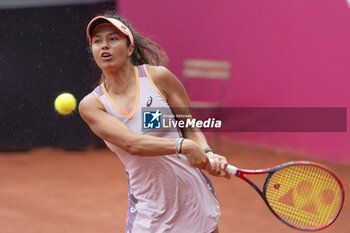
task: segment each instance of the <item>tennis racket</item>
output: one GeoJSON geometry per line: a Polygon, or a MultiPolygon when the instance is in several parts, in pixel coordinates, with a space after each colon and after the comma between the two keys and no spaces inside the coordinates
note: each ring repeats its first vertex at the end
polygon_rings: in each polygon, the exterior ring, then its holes
{"type": "Polygon", "coordinates": [[[272,168],[256,170],[250,170],[240,169],[231,165],[227,166],[226,171],[233,175],[242,179],[251,185],[259,194],[276,217],[289,226],[301,230],[313,231],[325,228],[332,224],[337,218],[342,208],[344,200],[344,190],[341,182],[333,172],[329,168],[317,163],[305,161],[297,161],[280,165],[272,168]],[[262,190],[257,187],[252,181],[248,179],[245,175],[257,175],[259,174],[267,174],[262,190]]]}

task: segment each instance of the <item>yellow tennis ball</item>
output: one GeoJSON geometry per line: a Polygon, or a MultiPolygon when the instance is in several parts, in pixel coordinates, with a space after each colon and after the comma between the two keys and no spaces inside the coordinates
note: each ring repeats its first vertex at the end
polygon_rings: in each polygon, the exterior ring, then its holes
{"type": "Polygon", "coordinates": [[[68,93],[63,93],[59,95],[58,95],[55,100],[54,105],[57,112],[64,115],[70,114],[71,112],[75,110],[76,106],[76,100],[74,96],[72,94],[68,93]]]}

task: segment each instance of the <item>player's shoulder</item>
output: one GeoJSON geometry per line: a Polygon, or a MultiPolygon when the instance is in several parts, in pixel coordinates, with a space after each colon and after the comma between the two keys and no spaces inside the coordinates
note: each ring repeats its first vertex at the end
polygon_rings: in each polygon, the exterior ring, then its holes
{"type": "Polygon", "coordinates": [[[148,68],[148,71],[153,81],[161,81],[161,80],[174,78],[174,76],[171,71],[167,68],[163,66],[151,66],[151,64],[148,68]]]}
{"type": "Polygon", "coordinates": [[[148,71],[152,80],[156,85],[164,88],[172,87],[172,85],[176,85],[178,81],[178,78],[167,68],[163,66],[149,66],[148,69],[148,71]]]}
{"type": "Polygon", "coordinates": [[[91,92],[84,97],[83,98],[80,102],[80,104],[87,105],[92,102],[94,102],[94,98],[96,99],[96,97],[94,97],[93,93],[94,92],[91,92]]]}
{"type": "Polygon", "coordinates": [[[100,108],[98,109],[103,108],[103,106],[102,104],[97,98],[94,94],[95,93],[91,92],[82,99],[79,103],[79,112],[83,112],[89,109],[100,108]]]}
{"type": "Polygon", "coordinates": [[[155,85],[165,97],[167,99],[168,94],[174,90],[178,86],[178,82],[179,82],[176,76],[167,68],[163,66],[149,66],[148,69],[150,76],[155,85]]]}

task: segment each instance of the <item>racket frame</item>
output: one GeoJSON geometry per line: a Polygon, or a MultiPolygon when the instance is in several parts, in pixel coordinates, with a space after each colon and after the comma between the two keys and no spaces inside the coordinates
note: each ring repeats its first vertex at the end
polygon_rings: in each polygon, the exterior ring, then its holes
{"type": "Polygon", "coordinates": [[[338,217],[342,209],[345,197],[344,190],[343,186],[340,180],[335,174],[335,173],[325,166],[314,162],[306,161],[295,161],[291,162],[285,163],[272,168],[263,169],[255,170],[240,169],[229,164],[226,169],[230,174],[238,177],[242,179],[252,186],[259,194],[262,198],[270,210],[276,217],[287,225],[295,229],[309,231],[314,231],[323,229],[331,225],[338,217]],[[273,210],[268,201],[266,197],[266,192],[267,186],[274,172],[281,169],[296,165],[309,165],[317,167],[323,169],[328,172],[336,179],[339,184],[341,188],[342,194],[341,204],[335,217],[327,224],[320,227],[314,228],[300,228],[293,225],[289,223],[282,218],[273,210]],[[262,190],[254,183],[248,178],[243,175],[258,175],[260,174],[268,174],[265,180],[262,190]]]}

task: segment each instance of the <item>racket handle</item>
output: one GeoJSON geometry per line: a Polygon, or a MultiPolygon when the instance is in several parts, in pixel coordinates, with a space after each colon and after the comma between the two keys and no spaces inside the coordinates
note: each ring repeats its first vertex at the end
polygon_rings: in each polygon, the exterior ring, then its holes
{"type": "Polygon", "coordinates": [[[227,165],[226,170],[230,175],[235,176],[237,174],[238,170],[238,168],[234,166],[230,165],[227,165]]]}
{"type": "MultiPolygon", "coordinates": [[[[237,173],[238,172],[238,168],[232,165],[227,165],[226,169],[226,173],[227,171],[231,176],[235,176],[237,173]]],[[[211,159],[209,157],[210,166],[213,162],[213,159],[211,159]]]]}

